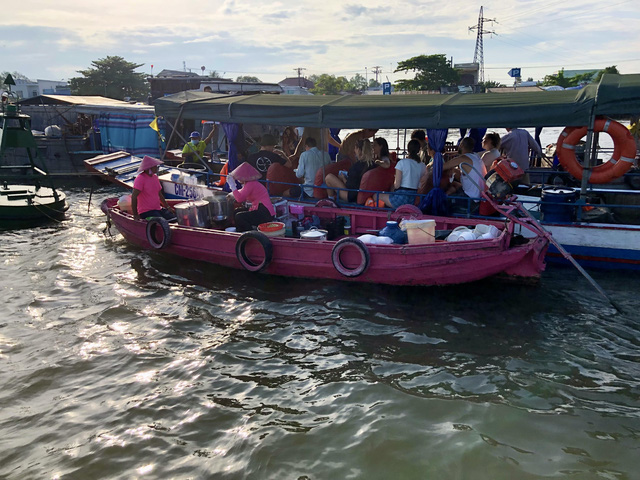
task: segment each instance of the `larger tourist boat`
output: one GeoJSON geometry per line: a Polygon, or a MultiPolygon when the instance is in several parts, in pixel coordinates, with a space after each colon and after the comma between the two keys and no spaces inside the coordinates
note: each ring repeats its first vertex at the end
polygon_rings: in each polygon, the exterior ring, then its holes
{"type": "MultiPolygon", "coordinates": [[[[622,120],[640,114],[640,75],[630,75],[604,75],[598,85],[590,85],[580,90],[485,94],[359,96],[292,96],[258,95],[253,96],[213,95],[200,92],[185,92],[161,98],[155,101],[156,114],[176,120],[213,120],[224,124],[293,125],[307,127],[384,128],[442,130],[479,127],[567,127],[568,132],[580,127],[597,132],[603,115],[622,120]]],[[[579,189],[555,192],[548,191],[546,198],[538,191],[536,196],[520,197],[559,242],[585,266],[640,269],[640,193],[634,190],[589,183],[585,179],[579,189]]],[[[201,182],[181,183],[179,175],[167,171],[161,178],[167,196],[196,197],[206,196],[211,184],[205,180],[207,175],[200,175],[201,182]]],[[[634,156],[627,152],[620,163],[630,168],[634,156]]],[[[565,259],[553,246],[549,251],[549,259],[565,259]]],[[[595,154],[587,160],[596,165],[595,154]]],[[[587,145],[586,152],[596,151],[587,145]]],[[[191,180],[196,175],[183,175],[191,180]]],[[[619,166],[615,172],[626,170],[619,166]]]]}

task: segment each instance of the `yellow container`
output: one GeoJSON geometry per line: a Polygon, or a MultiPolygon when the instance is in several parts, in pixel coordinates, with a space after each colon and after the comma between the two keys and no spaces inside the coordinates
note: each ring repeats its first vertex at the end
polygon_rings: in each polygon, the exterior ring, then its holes
{"type": "Polygon", "coordinates": [[[401,222],[400,227],[403,230],[407,231],[408,241],[409,244],[420,244],[435,243],[435,228],[436,224],[435,220],[426,219],[424,220],[405,220],[401,222]]]}

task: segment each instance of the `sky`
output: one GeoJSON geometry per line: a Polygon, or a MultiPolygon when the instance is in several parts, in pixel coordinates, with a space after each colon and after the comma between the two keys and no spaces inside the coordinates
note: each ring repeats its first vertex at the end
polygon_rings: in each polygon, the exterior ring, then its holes
{"type": "Polygon", "coordinates": [[[599,69],[615,64],[621,73],[640,73],[640,11],[637,0],[612,0],[608,2],[589,0],[484,0],[480,3],[465,1],[372,0],[276,1],[250,0],[199,1],[135,0],[94,0],[87,2],[72,0],[24,0],[3,11],[0,21],[0,71],[18,71],[31,79],[66,80],[79,75],[78,70],[90,68],[92,61],[115,55],[142,65],[136,72],[155,75],[164,69],[187,70],[198,73],[215,71],[224,77],[234,79],[243,75],[255,76],[264,82],[278,82],[287,77],[295,77],[299,67],[303,76],[326,73],[351,78],[357,73],[371,79],[377,66],[379,82],[414,77],[411,73],[394,73],[397,63],[418,55],[443,54],[457,63],[473,62],[476,49],[478,16],[482,6],[485,20],[482,37],[485,79],[511,85],[514,80],[507,75],[511,68],[520,67],[522,79],[540,80],[560,70],[599,69]]]}

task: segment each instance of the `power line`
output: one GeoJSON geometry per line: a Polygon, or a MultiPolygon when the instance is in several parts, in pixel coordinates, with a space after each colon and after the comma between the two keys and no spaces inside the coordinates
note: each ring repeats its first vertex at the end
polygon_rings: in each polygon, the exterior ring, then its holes
{"type": "MultiPolygon", "coordinates": [[[[560,66],[575,66],[596,65],[600,65],[604,62],[580,62],[582,63],[568,64],[557,64],[535,65],[530,65],[522,64],[522,67],[531,68],[554,68],[560,66]]],[[[629,62],[640,61],[640,57],[635,59],[626,59],[622,60],[618,59],[612,60],[607,60],[607,63],[615,64],[629,62]]],[[[490,70],[507,69],[512,67],[510,66],[495,66],[493,67],[486,67],[486,69],[490,70]]]]}

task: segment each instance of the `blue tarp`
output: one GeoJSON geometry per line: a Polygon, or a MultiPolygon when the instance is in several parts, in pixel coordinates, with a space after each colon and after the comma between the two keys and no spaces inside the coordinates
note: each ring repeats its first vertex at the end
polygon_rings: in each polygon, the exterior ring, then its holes
{"type": "MultiPolygon", "coordinates": [[[[123,150],[133,155],[138,156],[150,155],[156,157],[160,154],[161,148],[165,145],[161,141],[157,132],[150,127],[150,123],[154,120],[155,116],[151,114],[137,114],[109,113],[105,112],[100,114],[98,124],[101,134],[102,150],[106,153],[110,153],[123,150]]],[[[163,119],[158,119],[161,133],[165,131],[165,123],[163,119]]]]}

